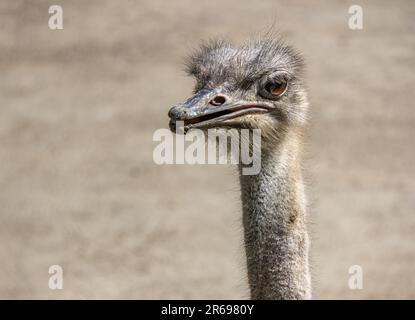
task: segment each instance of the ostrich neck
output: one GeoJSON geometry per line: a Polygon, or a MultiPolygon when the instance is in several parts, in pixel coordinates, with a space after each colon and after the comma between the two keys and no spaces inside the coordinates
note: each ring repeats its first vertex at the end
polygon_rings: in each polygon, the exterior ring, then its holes
{"type": "Polygon", "coordinates": [[[243,219],[248,278],[251,291],[251,299],[311,299],[310,279],[308,261],[308,251],[309,243],[305,219],[305,198],[300,166],[299,137],[286,137],[272,150],[262,148],[261,159],[261,170],[259,174],[250,176],[240,174],[241,193],[243,208],[243,219]]]}

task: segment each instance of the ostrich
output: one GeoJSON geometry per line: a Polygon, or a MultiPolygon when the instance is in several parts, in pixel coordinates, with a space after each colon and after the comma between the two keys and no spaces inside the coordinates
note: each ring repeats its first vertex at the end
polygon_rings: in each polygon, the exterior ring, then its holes
{"type": "Polygon", "coordinates": [[[308,103],[302,79],[303,62],[299,53],[278,38],[268,38],[248,42],[238,47],[224,41],[212,41],[204,44],[187,59],[187,72],[196,78],[195,95],[189,99],[172,107],[169,112],[171,130],[176,131],[176,121],[183,121],[185,130],[196,128],[204,130],[212,128],[261,129],[261,171],[256,175],[243,175],[239,169],[242,206],[242,218],[250,295],[252,299],[311,299],[311,282],[309,268],[309,240],[306,227],[306,203],[301,168],[301,155],[303,136],[307,123],[306,119],[308,103]]]}

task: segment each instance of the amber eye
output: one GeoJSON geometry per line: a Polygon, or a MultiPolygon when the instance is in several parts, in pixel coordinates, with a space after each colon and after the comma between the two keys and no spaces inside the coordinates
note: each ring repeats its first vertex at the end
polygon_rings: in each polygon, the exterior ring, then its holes
{"type": "Polygon", "coordinates": [[[285,92],[287,86],[286,83],[268,83],[266,89],[268,92],[275,96],[279,96],[285,92]]]}
{"type": "Polygon", "coordinates": [[[283,95],[286,91],[288,86],[287,82],[281,82],[267,81],[259,91],[260,95],[265,98],[274,100],[277,99],[283,95]]]}

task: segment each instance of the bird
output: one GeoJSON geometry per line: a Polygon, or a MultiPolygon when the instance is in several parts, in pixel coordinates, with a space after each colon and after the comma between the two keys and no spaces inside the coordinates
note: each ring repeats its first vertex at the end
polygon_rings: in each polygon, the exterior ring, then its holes
{"type": "Polygon", "coordinates": [[[228,129],[260,129],[261,143],[260,152],[261,167],[258,173],[253,175],[242,175],[241,163],[238,167],[241,194],[243,235],[246,259],[247,275],[251,299],[266,300],[293,300],[312,299],[309,258],[310,241],[307,226],[307,199],[305,193],[302,164],[304,145],[308,124],[309,105],[304,78],[305,63],[301,53],[280,37],[265,37],[249,40],[239,45],[223,40],[210,40],[203,43],[187,57],[185,64],[187,73],[195,79],[194,96],[172,106],[168,111],[170,130],[175,131],[177,122],[182,120],[186,132],[193,129],[207,130],[211,128],[228,129]]]}

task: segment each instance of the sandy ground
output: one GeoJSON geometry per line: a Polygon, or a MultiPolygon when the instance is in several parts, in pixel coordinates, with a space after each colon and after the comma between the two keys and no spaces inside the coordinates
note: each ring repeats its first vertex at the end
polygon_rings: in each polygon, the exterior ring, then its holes
{"type": "Polygon", "coordinates": [[[227,37],[238,42],[265,30],[274,22],[286,37],[304,53],[308,63],[307,81],[312,105],[312,118],[306,166],[310,206],[314,298],[415,298],[415,195],[415,112],[414,108],[415,58],[415,2],[411,1],[235,1],[68,1],[56,0],[64,9],[64,31],[48,30],[48,1],[0,1],[0,298],[248,298],[244,266],[237,178],[233,169],[222,166],[157,165],[152,161],[154,129],[166,127],[168,106],[190,95],[192,82],[182,71],[181,59],[203,39],[216,36],[227,37]],[[364,8],[364,30],[353,31],[348,28],[348,7],[356,2],[364,8]],[[64,268],[64,289],[52,291],[48,287],[48,267],[56,263],[64,268]],[[350,290],[348,268],[356,264],[362,266],[364,274],[363,290],[350,290]]]}

